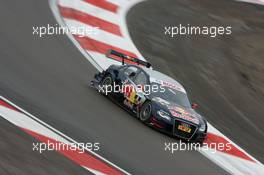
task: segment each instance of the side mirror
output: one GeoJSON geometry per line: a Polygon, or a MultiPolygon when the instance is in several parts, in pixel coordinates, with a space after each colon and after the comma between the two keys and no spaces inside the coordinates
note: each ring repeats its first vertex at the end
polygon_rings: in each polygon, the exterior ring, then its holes
{"type": "Polygon", "coordinates": [[[197,109],[199,107],[198,104],[194,103],[193,102],[191,106],[193,110],[194,109],[197,109]]]}

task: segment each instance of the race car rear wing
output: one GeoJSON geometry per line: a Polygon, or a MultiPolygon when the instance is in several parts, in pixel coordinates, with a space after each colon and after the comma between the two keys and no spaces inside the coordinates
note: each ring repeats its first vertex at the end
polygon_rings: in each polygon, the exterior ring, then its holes
{"type": "Polygon", "coordinates": [[[147,62],[134,57],[132,57],[130,56],[117,51],[111,49],[106,53],[106,57],[116,60],[117,60],[116,57],[121,58],[122,64],[123,66],[126,62],[126,64],[133,64],[133,63],[138,65],[142,65],[148,68],[152,67],[151,66],[151,64],[147,62]]]}

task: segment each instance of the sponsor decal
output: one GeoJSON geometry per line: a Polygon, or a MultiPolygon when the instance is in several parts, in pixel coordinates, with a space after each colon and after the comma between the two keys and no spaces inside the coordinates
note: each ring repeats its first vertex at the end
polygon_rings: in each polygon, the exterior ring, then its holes
{"type": "Polygon", "coordinates": [[[175,106],[171,106],[170,105],[169,110],[176,111],[176,112],[181,114],[184,115],[189,115],[189,113],[185,110],[182,108],[175,106]]]}
{"type": "MultiPolygon", "coordinates": [[[[179,111],[175,111],[175,109],[169,109],[171,114],[175,117],[180,118],[184,120],[186,120],[196,124],[199,124],[199,120],[198,119],[191,116],[190,115],[189,113],[184,110],[180,108],[179,108],[180,109],[179,111]]],[[[177,106],[176,108],[178,108],[177,106]]]]}
{"type": "Polygon", "coordinates": [[[153,82],[157,83],[163,86],[164,87],[166,87],[180,91],[184,93],[186,93],[186,91],[180,86],[179,85],[168,82],[162,81],[164,80],[159,80],[152,77],[150,77],[150,81],[153,82]]]}
{"type": "Polygon", "coordinates": [[[185,132],[190,133],[191,131],[190,125],[186,124],[187,123],[182,123],[182,124],[178,126],[178,130],[184,131],[185,132]]]}

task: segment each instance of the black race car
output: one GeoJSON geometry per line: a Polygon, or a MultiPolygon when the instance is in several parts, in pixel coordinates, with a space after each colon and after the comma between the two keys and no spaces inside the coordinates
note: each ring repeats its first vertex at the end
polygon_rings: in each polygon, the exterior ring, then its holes
{"type": "Polygon", "coordinates": [[[144,61],[134,58],[113,50],[111,50],[105,55],[108,57],[116,60],[119,58],[123,65],[112,65],[106,70],[95,75],[95,79],[91,81],[91,85],[97,89],[101,93],[111,98],[112,99],[124,108],[128,110],[143,122],[156,128],[166,133],[188,141],[192,140],[193,141],[202,142],[206,136],[207,130],[207,121],[193,109],[198,106],[195,104],[190,104],[185,90],[182,85],[175,80],[168,76],[150,68],[150,64],[144,61]]]}

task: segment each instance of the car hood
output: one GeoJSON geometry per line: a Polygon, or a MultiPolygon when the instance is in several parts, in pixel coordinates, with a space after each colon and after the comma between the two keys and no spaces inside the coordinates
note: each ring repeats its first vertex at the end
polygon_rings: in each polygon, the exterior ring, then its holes
{"type": "Polygon", "coordinates": [[[171,116],[179,119],[187,121],[194,124],[198,125],[202,122],[202,118],[201,115],[200,115],[192,109],[189,108],[185,108],[175,103],[171,102],[168,101],[159,97],[154,97],[152,100],[156,102],[160,107],[160,108],[165,110],[166,112],[170,113],[171,116]]]}

